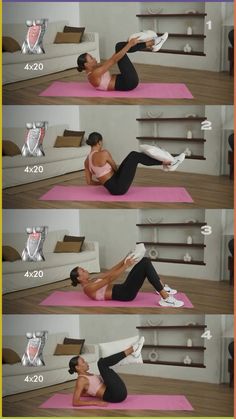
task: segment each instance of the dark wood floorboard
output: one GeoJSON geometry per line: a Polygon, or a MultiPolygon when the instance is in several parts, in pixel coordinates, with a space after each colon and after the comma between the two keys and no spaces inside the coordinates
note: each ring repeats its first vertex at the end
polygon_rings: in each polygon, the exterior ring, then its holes
{"type": "MultiPolygon", "coordinates": [[[[187,295],[191,301],[194,307],[193,309],[180,309],[162,308],[158,305],[157,308],[127,308],[79,307],[56,307],[40,306],[39,304],[54,291],[76,291],[70,284],[70,280],[67,280],[39,287],[3,295],[3,314],[74,314],[143,314],[172,314],[178,312],[178,314],[184,314],[193,313],[200,314],[204,313],[209,314],[233,314],[233,287],[229,285],[229,281],[217,281],[161,276],[162,281],[168,284],[187,295]]],[[[152,286],[146,281],[141,290],[145,292],[153,292],[152,286]]],[[[125,274],[122,279],[125,280],[125,274]]]]}
{"type": "MultiPolygon", "coordinates": [[[[141,82],[172,83],[185,83],[194,97],[193,99],[139,99],[117,98],[77,98],[55,97],[42,97],[38,95],[54,81],[58,80],[67,82],[74,81],[86,81],[86,76],[78,73],[76,69],[73,69],[62,72],[40,77],[26,81],[10,84],[3,87],[3,105],[34,105],[38,104],[51,105],[94,104],[114,104],[136,104],[175,105],[189,105],[202,104],[206,105],[233,104],[233,77],[226,72],[217,72],[169,67],[157,65],[135,64],[141,82]]],[[[112,72],[117,73],[115,67],[112,72]]]]}
{"type": "Polygon", "coordinates": [[[181,380],[177,380],[121,374],[126,384],[129,394],[155,394],[184,395],[195,409],[192,411],[155,411],[121,410],[117,411],[107,410],[96,410],[70,409],[66,410],[60,409],[39,409],[39,406],[51,396],[57,392],[62,393],[73,393],[74,382],[57,386],[53,386],[43,390],[24,394],[18,396],[6,397],[3,400],[3,416],[38,417],[42,416],[47,417],[55,416],[62,417],[75,417],[79,416],[90,417],[99,417],[103,416],[114,417],[121,416],[130,417],[134,416],[159,417],[193,417],[191,416],[204,417],[210,416],[217,417],[225,417],[229,416],[233,417],[233,389],[226,384],[213,384],[181,380]]]}
{"type": "Polygon", "coordinates": [[[83,171],[66,175],[29,184],[6,189],[3,192],[3,208],[209,208],[233,208],[233,181],[227,176],[216,176],[179,172],[166,173],[160,170],[139,168],[136,173],[133,185],[142,186],[185,187],[193,199],[194,203],[173,203],[127,202],[89,202],[67,201],[41,201],[38,199],[55,185],[85,185],[84,175],[83,171]]]}

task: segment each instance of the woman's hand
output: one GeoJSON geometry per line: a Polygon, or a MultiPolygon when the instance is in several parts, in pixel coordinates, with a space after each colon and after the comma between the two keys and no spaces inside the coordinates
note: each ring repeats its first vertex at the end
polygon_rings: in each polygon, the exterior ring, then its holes
{"type": "Polygon", "coordinates": [[[132,266],[137,262],[135,258],[130,255],[130,257],[127,257],[125,261],[124,260],[124,264],[127,268],[128,267],[132,266]]]}
{"type": "Polygon", "coordinates": [[[105,407],[109,404],[105,401],[101,400],[102,401],[98,401],[97,400],[96,405],[101,407],[101,406],[105,407]]]}
{"type": "Polygon", "coordinates": [[[131,47],[136,45],[140,42],[139,37],[135,38],[132,38],[132,39],[128,41],[128,43],[130,46],[131,47]]]}

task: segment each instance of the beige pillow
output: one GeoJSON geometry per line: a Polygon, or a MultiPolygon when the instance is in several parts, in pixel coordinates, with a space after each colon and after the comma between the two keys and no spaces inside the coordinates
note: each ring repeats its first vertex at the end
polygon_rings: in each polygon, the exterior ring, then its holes
{"type": "Polygon", "coordinates": [[[9,348],[3,348],[2,351],[2,360],[3,364],[15,364],[22,361],[21,360],[21,359],[17,353],[13,350],[9,348]]]}
{"type": "Polygon", "coordinates": [[[2,51],[5,52],[10,52],[12,53],[17,51],[21,51],[21,47],[17,41],[14,38],[6,36],[3,36],[2,39],[2,51]]]}
{"type": "Polygon", "coordinates": [[[82,33],[80,32],[57,32],[54,42],[55,44],[59,44],[76,43],[80,43],[82,38],[82,33]]]}
{"type": "Polygon", "coordinates": [[[56,351],[55,349],[54,355],[79,355],[81,354],[82,346],[81,344],[57,344],[56,351]]]}
{"type": "Polygon", "coordinates": [[[21,151],[19,147],[13,142],[9,140],[3,140],[2,143],[2,155],[5,156],[12,156],[21,155],[21,151]]]}
{"type": "Polygon", "coordinates": [[[21,257],[17,250],[10,246],[3,246],[2,249],[2,259],[3,261],[12,262],[19,260],[21,260],[21,257]]]}
{"type": "Polygon", "coordinates": [[[58,241],[55,248],[54,253],[78,253],[80,252],[82,247],[82,243],[80,242],[62,242],[58,241]]]}
{"type": "Polygon", "coordinates": [[[63,147],[80,147],[81,145],[82,138],[80,137],[65,136],[67,137],[61,136],[57,136],[57,138],[55,142],[54,147],[58,148],[63,147]]]}

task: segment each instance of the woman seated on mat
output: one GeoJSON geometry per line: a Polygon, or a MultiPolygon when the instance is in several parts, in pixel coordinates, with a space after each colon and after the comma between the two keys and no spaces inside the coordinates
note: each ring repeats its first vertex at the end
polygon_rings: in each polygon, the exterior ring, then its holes
{"type": "Polygon", "coordinates": [[[89,136],[86,143],[91,146],[91,151],[84,163],[86,181],[88,185],[102,185],[109,191],[111,195],[124,195],[129,189],[135,176],[138,164],[142,164],[145,166],[154,166],[163,165],[163,170],[168,171],[175,171],[185,158],[185,153],[182,153],[178,156],[174,157],[168,152],[157,147],[141,146],[139,147],[145,147],[155,149],[163,155],[163,160],[161,161],[156,158],[151,157],[143,152],[131,151],[118,168],[111,155],[107,150],[103,149],[103,140],[102,135],[96,132],[92,132],[89,136]],[[97,179],[93,181],[93,175],[97,179]]]}
{"type": "Polygon", "coordinates": [[[95,280],[91,280],[89,272],[80,267],[75,267],[70,273],[72,284],[75,287],[80,284],[84,293],[90,298],[94,300],[133,301],[136,298],[146,278],[149,281],[156,291],[162,297],[159,302],[159,305],[165,307],[180,307],[185,304],[181,301],[172,296],[178,292],[170,288],[167,284],[163,284],[160,279],[150,260],[146,257],[143,257],[139,262],[131,255],[129,255],[109,270],[101,274],[95,280]],[[122,284],[111,284],[119,277],[131,266],[133,266],[126,279],[122,284]]]}
{"type": "Polygon", "coordinates": [[[126,54],[131,53],[149,48],[154,52],[159,51],[168,37],[168,33],[163,34],[160,38],[156,33],[152,31],[146,31],[131,35],[128,42],[118,42],[115,47],[115,52],[110,59],[106,60],[103,64],[98,63],[90,54],[86,53],[81,54],[77,59],[78,71],[86,71],[87,77],[90,84],[98,90],[108,91],[127,91],[135,89],[139,83],[139,79],[136,70],[126,54]],[[109,70],[114,64],[118,65],[121,74],[113,75],[110,74],[109,70]]]}
{"type": "Polygon", "coordinates": [[[76,356],[71,359],[69,363],[69,373],[73,374],[77,372],[78,376],[73,396],[73,406],[88,406],[92,405],[99,406],[105,406],[109,403],[119,403],[123,401],[127,398],[127,390],[124,382],[115,371],[109,367],[116,365],[122,360],[130,355],[136,358],[140,356],[144,340],[142,336],[134,345],[123,351],[107,357],[99,359],[97,363],[100,375],[96,375],[89,373],[89,364],[80,356],[76,356]],[[98,399],[93,401],[91,400],[85,401],[80,399],[83,396],[91,396],[98,399]]]}

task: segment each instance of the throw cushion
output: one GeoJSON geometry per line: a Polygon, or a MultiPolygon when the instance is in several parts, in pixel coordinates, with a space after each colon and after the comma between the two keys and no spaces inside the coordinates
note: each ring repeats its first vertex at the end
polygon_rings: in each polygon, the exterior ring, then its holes
{"type": "Polygon", "coordinates": [[[17,51],[21,51],[21,47],[17,41],[13,38],[8,36],[3,36],[2,39],[2,51],[5,52],[10,52],[12,53],[17,51]]]}
{"type": "Polygon", "coordinates": [[[21,260],[21,257],[17,250],[10,246],[3,246],[2,249],[2,260],[8,262],[13,262],[19,260],[21,260]]]}
{"type": "MultiPolygon", "coordinates": [[[[104,357],[123,351],[138,341],[139,337],[138,335],[130,338],[109,342],[99,344],[100,356],[104,357]]],[[[140,353],[140,356],[136,358],[135,356],[130,355],[122,360],[116,365],[125,365],[135,363],[143,363],[142,357],[140,353]]]]}
{"type": "Polygon", "coordinates": [[[65,345],[71,344],[76,345],[81,345],[81,354],[82,352],[85,341],[85,339],[81,339],[71,338],[65,337],[63,343],[65,345]]]}
{"type": "Polygon", "coordinates": [[[65,137],[79,137],[81,138],[81,142],[83,141],[85,133],[85,131],[81,131],[69,130],[65,129],[63,135],[65,137]]]}
{"type": "Polygon", "coordinates": [[[54,253],[78,253],[80,252],[82,247],[82,243],[80,242],[62,242],[58,241],[55,248],[54,253]]]}
{"type": "Polygon", "coordinates": [[[85,239],[85,236],[75,236],[65,235],[63,239],[64,242],[77,242],[81,243],[81,249],[82,251],[82,247],[85,239]]]}
{"type": "Polygon", "coordinates": [[[13,350],[9,348],[3,348],[2,351],[2,360],[3,364],[15,364],[22,361],[21,360],[21,359],[17,353],[13,350]]]}
{"type": "Polygon", "coordinates": [[[19,147],[13,142],[9,140],[3,140],[2,143],[2,155],[5,156],[12,156],[21,155],[21,151],[19,147]]]}
{"type": "Polygon", "coordinates": [[[81,41],[85,30],[85,27],[77,27],[67,26],[68,25],[64,26],[63,32],[66,33],[81,33],[81,41]]]}
{"type": "Polygon", "coordinates": [[[79,33],[75,32],[58,32],[56,35],[54,42],[56,44],[61,44],[74,43],[76,44],[81,42],[82,37],[82,33],[80,31],[79,33]]]}
{"type": "Polygon", "coordinates": [[[81,354],[82,346],[81,344],[57,344],[56,349],[54,353],[54,355],[79,355],[81,354]]]}
{"type": "Polygon", "coordinates": [[[82,141],[81,137],[72,136],[68,137],[61,136],[57,136],[56,143],[55,141],[54,147],[58,148],[63,147],[80,147],[81,145],[81,141],[82,141]]]}

